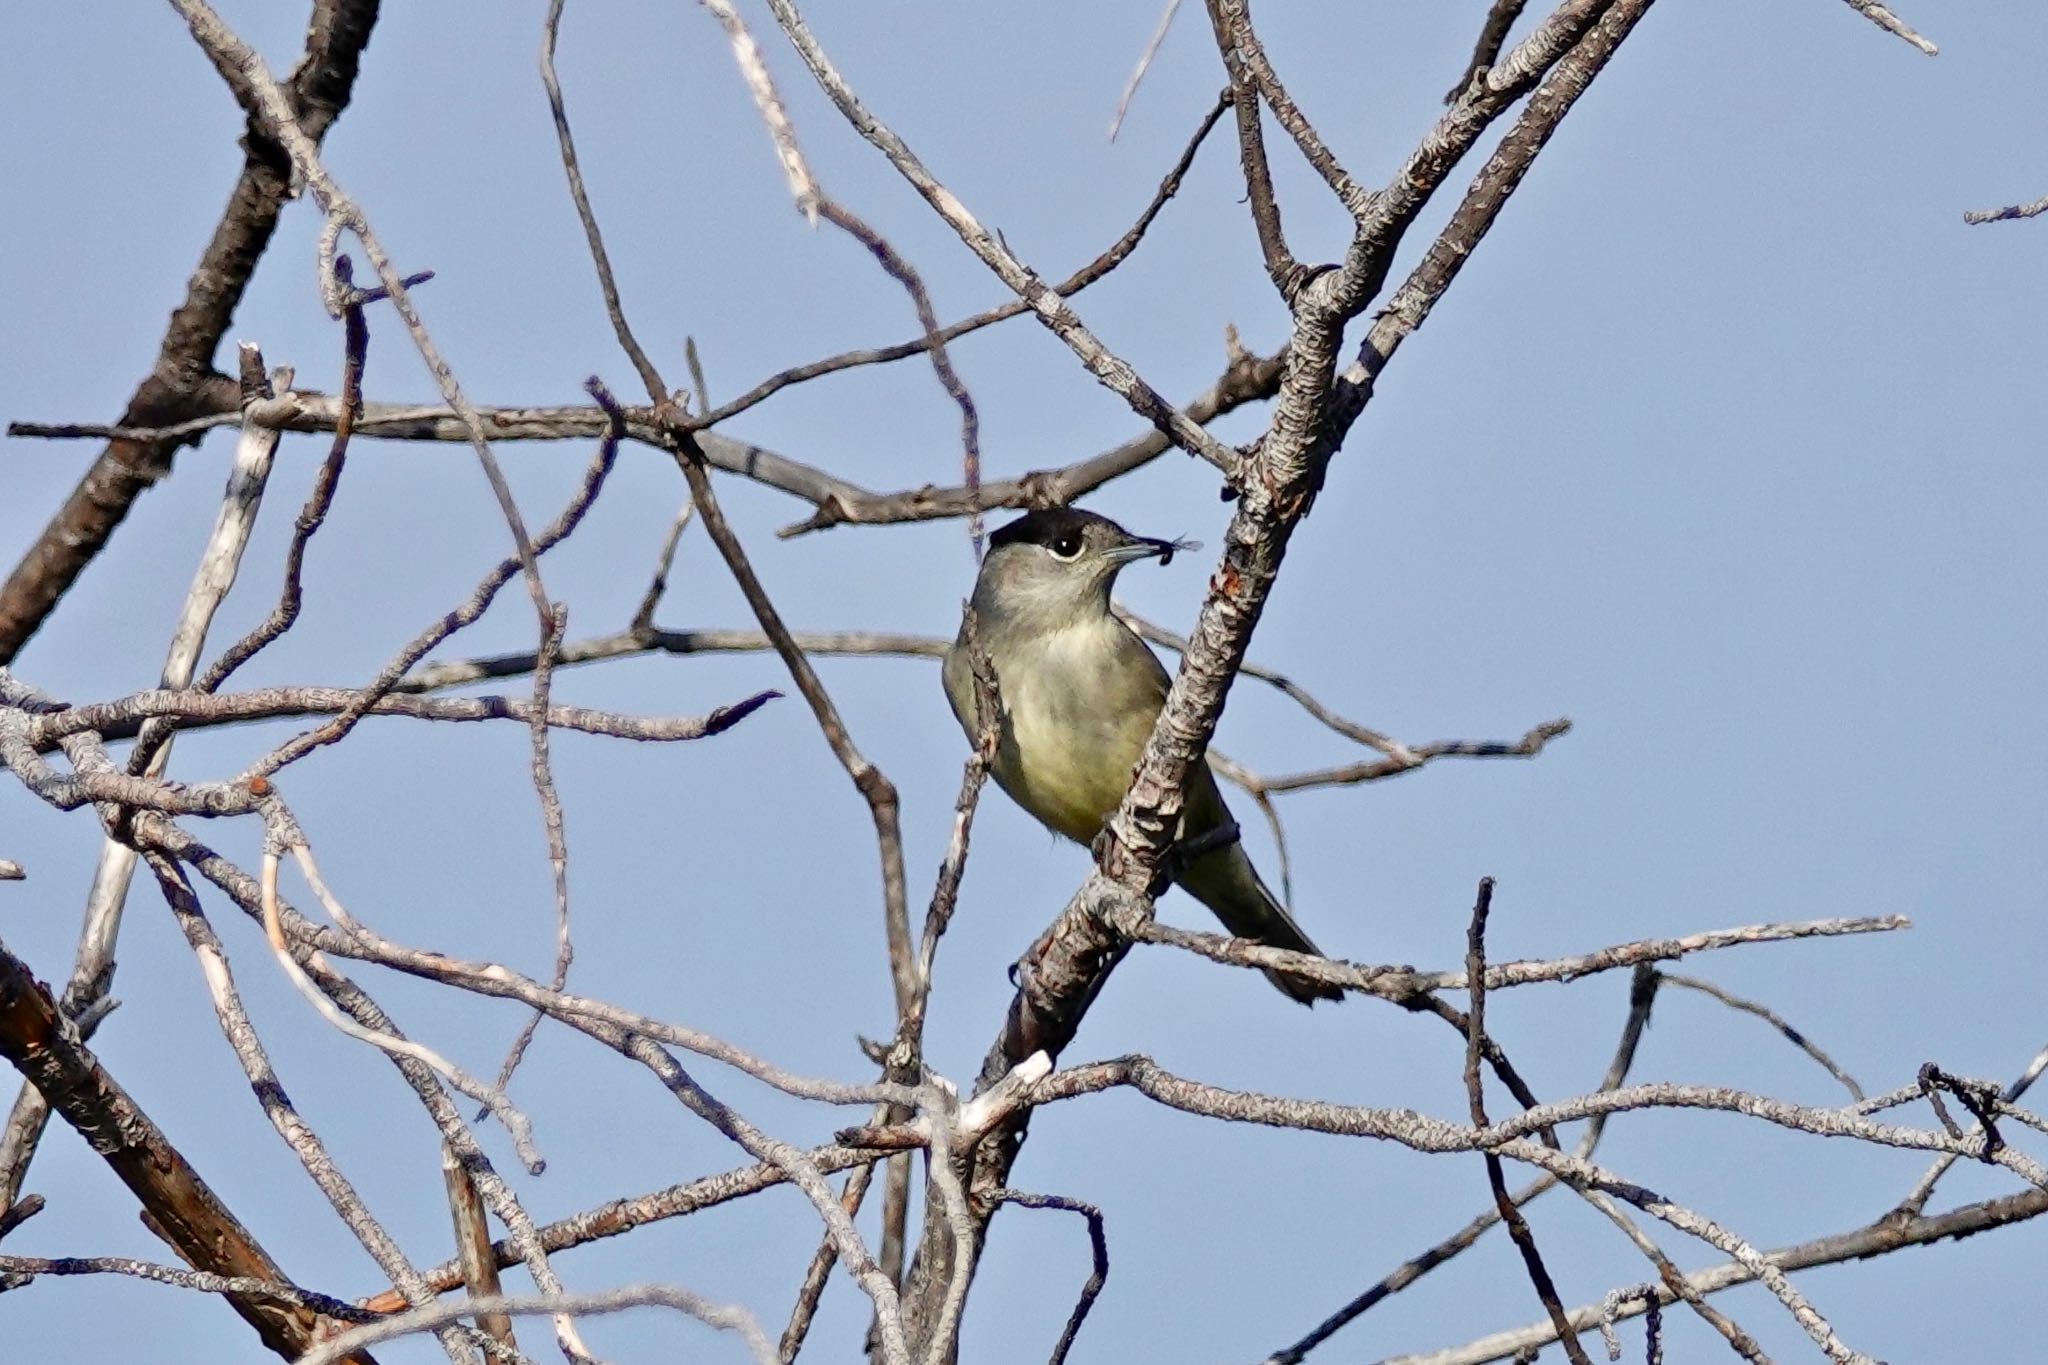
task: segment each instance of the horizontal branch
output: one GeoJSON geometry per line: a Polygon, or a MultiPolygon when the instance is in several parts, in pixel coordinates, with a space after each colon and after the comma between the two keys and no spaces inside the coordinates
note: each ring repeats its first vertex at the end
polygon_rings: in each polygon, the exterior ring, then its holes
{"type": "MultiPolygon", "coordinates": [[[[893,492],[875,492],[781,453],[705,429],[693,433],[707,464],[809,502],[818,510],[812,517],[783,529],[784,537],[846,523],[870,525],[960,517],[991,509],[1039,507],[1069,502],[1159,457],[1172,443],[1155,431],[1068,466],[1029,472],[1013,479],[984,480],[978,488],[926,486],[893,492]]],[[[578,440],[600,437],[608,428],[610,417],[597,405],[476,408],[485,435],[493,442],[578,440]]],[[[152,428],[80,423],[10,422],[7,434],[20,438],[182,441],[241,421],[237,393],[230,384],[212,410],[175,424],[152,428]]],[[[457,413],[447,406],[364,402],[353,432],[359,439],[468,444],[473,435],[457,413]]],[[[1220,379],[1181,410],[1186,419],[1200,424],[1276,392],[1284,358],[1234,355],[1220,379]]],[[[288,431],[331,433],[341,421],[343,405],[337,396],[298,390],[276,411],[276,424],[288,431]]],[[[627,438],[665,451],[665,437],[651,407],[627,407],[627,438]]]]}
{"type": "Polygon", "coordinates": [[[1257,792],[1275,793],[1380,780],[1414,770],[1434,760],[1449,757],[1490,758],[1533,758],[1542,752],[1549,742],[1571,731],[1570,719],[1561,717],[1535,726],[1514,742],[1474,741],[1436,741],[1417,746],[1400,746],[1400,751],[1382,759],[1267,778],[1257,778],[1252,789],[1257,792]]]}
{"type": "Polygon", "coordinates": [[[1997,209],[1966,211],[1962,218],[1966,224],[1979,225],[1995,222],[2032,218],[2048,212],[2048,196],[2032,202],[2017,204],[1997,209]]]}
{"type": "MultiPolygon", "coordinates": [[[[506,1316],[553,1315],[559,1324],[573,1317],[611,1313],[639,1307],[659,1306],[676,1310],[715,1329],[738,1334],[759,1365],[773,1365],[775,1355],[752,1314],[742,1307],[717,1303],[677,1286],[648,1284],[587,1293],[551,1292],[529,1297],[494,1295],[477,1297],[450,1304],[428,1305],[347,1330],[307,1354],[300,1365],[332,1365],[347,1358],[351,1348],[443,1328],[473,1314],[506,1316]]],[[[578,1351],[570,1359],[589,1359],[578,1351]]]]}
{"type": "Polygon", "coordinates": [[[286,1283],[243,1276],[228,1276],[121,1257],[75,1257],[45,1258],[0,1254],[0,1292],[24,1286],[38,1277],[71,1277],[102,1274],[119,1275],[204,1293],[220,1294],[245,1300],[301,1308],[341,1322],[375,1321],[381,1314],[321,1293],[286,1283]]]}
{"type": "MultiPolygon", "coordinates": [[[[1842,1108],[1823,1109],[1799,1105],[1728,1087],[1656,1083],[1593,1092],[1562,1101],[1536,1105],[1484,1127],[1449,1122],[1406,1108],[1353,1105],[1229,1089],[1176,1076],[1146,1056],[1134,1055],[1067,1068],[1023,1088],[1018,1104],[1034,1107],[1118,1088],[1132,1088],[1158,1103],[1197,1116],[1300,1131],[1390,1141],[1425,1155],[1488,1152],[1534,1164],[1573,1184],[1597,1170],[1589,1161],[1568,1157],[1532,1138],[1561,1125],[1617,1113],[1655,1109],[1684,1109],[1731,1113],[1813,1136],[1850,1139],[1897,1149],[1955,1153],[2004,1167],[2041,1191],[2048,1191],[2048,1169],[2009,1146],[1994,1146],[1981,1136],[1878,1122],[1863,1112],[1883,1104],[1885,1097],[1842,1108]]],[[[1590,1181],[1603,1189],[1616,1178],[1601,1174],[1590,1181]]]]}
{"type": "MultiPolygon", "coordinates": [[[[1112,926],[1132,940],[1175,947],[1227,965],[1285,972],[1401,1004],[1434,992],[1467,990],[1469,984],[1463,971],[1419,972],[1411,967],[1359,964],[1276,948],[1218,934],[1180,929],[1153,920],[1117,915],[1112,926]]],[[[1489,991],[1545,982],[1566,982],[1588,975],[1745,944],[1890,931],[1912,927],[1908,916],[1888,916],[1759,924],[1672,938],[1640,940],[1560,959],[1514,961],[1487,966],[1486,984],[1489,991]]]]}
{"type": "MultiPolygon", "coordinates": [[[[166,717],[204,725],[343,713],[363,700],[365,693],[357,689],[322,687],[275,687],[239,693],[213,694],[189,690],[152,690],[109,702],[83,704],[30,718],[27,728],[29,742],[45,752],[67,736],[91,730],[107,739],[135,734],[145,720],[166,717]]],[[[781,693],[769,689],[698,717],[642,717],[562,705],[547,705],[544,720],[551,727],[638,741],[682,741],[714,736],[732,727],[781,693]]],[[[530,699],[497,696],[429,698],[412,695],[388,695],[375,699],[367,713],[434,721],[469,722],[503,719],[530,723],[541,712],[530,699]]]]}

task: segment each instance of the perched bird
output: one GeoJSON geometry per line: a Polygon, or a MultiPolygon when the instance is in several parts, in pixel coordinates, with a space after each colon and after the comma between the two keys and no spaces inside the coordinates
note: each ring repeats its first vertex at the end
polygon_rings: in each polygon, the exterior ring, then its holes
{"type": "MultiPolygon", "coordinates": [[[[973,637],[994,666],[1001,722],[992,774],[1006,793],[1049,830],[1085,845],[1093,842],[1122,801],[1170,687],[1169,675],[1148,646],[1109,610],[1112,585],[1121,568],[1142,558],[1168,558],[1181,544],[1132,535],[1106,517],[1071,507],[1033,511],[993,532],[970,601],[973,637]]],[[[1234,839],[1194,856],[1175,870],[1175,881],[1212,911],[1232,936],[1311,955],[1319,952],[1263,883],[1240,842],[1234,839]]],[[[1232,822],[1212,772],[1204,763],[1189,774],[1178,840],[1187,845],[1232,822]]],[[[970,741],[979,741],[974,673],[966,621],[944,661],[943,679],[949,702],[970,741]]],[[[1289,997],[1303,1003],[1342,997],[1338,989],[1278,970],[1265,974],[1289,997]]]]}

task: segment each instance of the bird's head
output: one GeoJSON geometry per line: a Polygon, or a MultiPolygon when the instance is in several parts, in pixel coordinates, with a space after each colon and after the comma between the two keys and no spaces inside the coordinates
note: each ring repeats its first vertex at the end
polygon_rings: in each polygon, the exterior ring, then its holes
{"type": "Polygon", "coordinates": [[[1056,629],[1107,613],[1112,582],[1123,567],[1140,559],[1159,558],[1165,564],[1176,551],[1198,549],[1196,542],[1138,537],[1107,518],[1075,507],[1033,510],[993,532],[974,592],[977,613],[1047,630],[1056,629]]]}

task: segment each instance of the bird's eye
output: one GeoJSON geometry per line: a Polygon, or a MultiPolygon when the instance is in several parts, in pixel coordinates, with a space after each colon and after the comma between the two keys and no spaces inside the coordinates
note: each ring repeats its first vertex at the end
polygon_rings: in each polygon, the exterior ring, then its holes
{"type": "Polygon", "coordinates": [[[1082,549],[1082,536],[1077,532],[1068,532],[1060,535],[1052,542],[1049,548],[1054,556],[1062,560],[1074,560],[1082,549]]]}

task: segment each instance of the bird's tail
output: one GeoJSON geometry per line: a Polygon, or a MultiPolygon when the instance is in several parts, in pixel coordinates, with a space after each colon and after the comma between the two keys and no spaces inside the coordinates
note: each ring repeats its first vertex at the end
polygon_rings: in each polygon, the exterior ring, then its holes
{"type": "MultiPolygon", "coordinates": [[[[1212,911],[1233,936],[1280,949],[1321,956],[1320,951],[1261,880],[1241,845],[1234,843],[1195,860],[1179,880],[1183,887],[1212,911]]],[[[1278,969],[1267,969],[1264,973],[1277,989],[1296,1001],[1310,1006],[1319,1000],[1340,1000],[1344,994],[1340,988],[1278,969]]]]}

